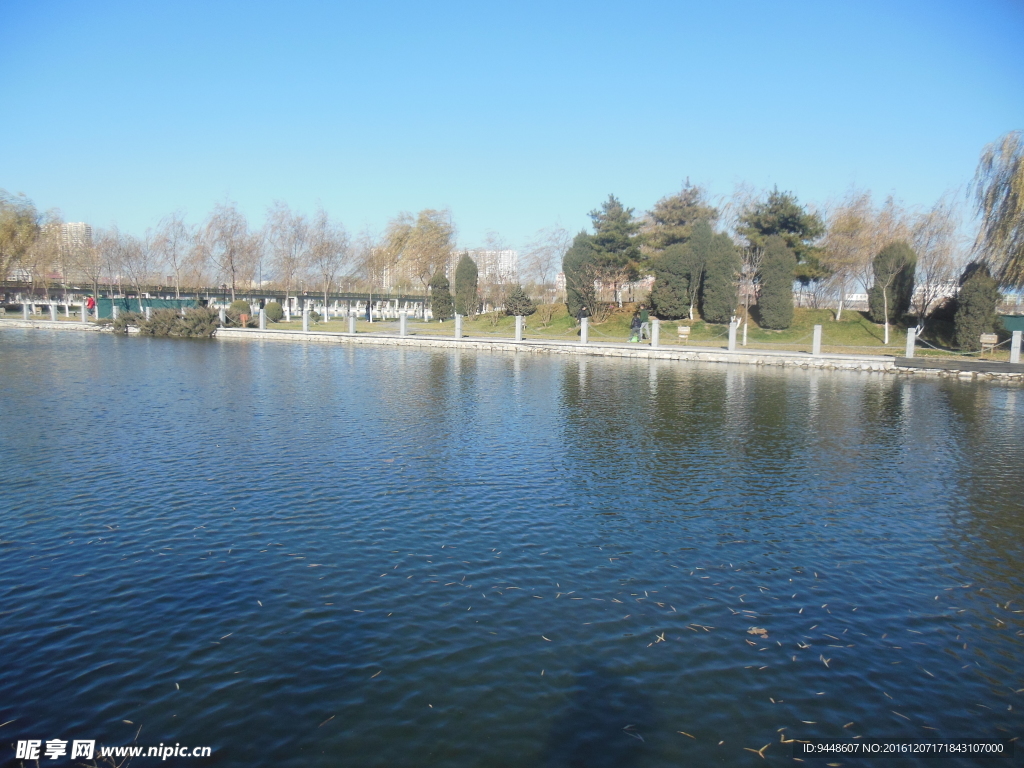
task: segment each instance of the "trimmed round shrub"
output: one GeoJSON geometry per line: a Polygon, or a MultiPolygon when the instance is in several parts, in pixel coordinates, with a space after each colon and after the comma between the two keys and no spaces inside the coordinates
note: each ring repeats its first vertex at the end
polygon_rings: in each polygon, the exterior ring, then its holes
{"type": "Polygon", "coordinates": [[[230,305],[228,309],[228,313],[236,316],[242,314],[251,314],[251,308],[249,303],[243,300],[235,300],[230,305]]]}
{"type": "Polygon", "coordinates": [[[284,317],[284,311],[279,302],[269,302],[264,306],[265,313],[268,320],[275,323],[280,322],[284,317]]]}

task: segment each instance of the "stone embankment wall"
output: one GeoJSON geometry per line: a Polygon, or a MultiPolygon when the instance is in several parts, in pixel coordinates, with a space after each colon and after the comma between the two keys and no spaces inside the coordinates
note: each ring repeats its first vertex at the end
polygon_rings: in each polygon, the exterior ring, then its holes
{"type": "Polygon", "coordinates": [[[316,343],[340,343],[427,348],[454,348],[501,352],[540,354],[562,354],[668,360],[731,363],[754,365],[888,372],[896,371],[893,357],[873,356],[826,355],[816,357],[806,354],[758,350],[730,352],[717,349],[666,347],[652,348],[646,345],[597,343],[582,344],[569,341],[553,341],[467,338],[408,336],[362,333],[357,334],[243,329],[219,329],[215,337],[231,341],[240,339],[286,341],[301,340],[316,343]]]}
{"type": "MultiPolygon", "coordinates": [[[[739,350],[731,352],[725,350],[691,347],[651,347],[646,345],[599,343],[582,344],[570,341],[555,341],[437,337],[366,333],[354,334],[281,330],[236,329],[218,329],[215,338],[223,340],[251,340],[450,349],[454,348],[496,352],[543,354],[562,354],[681,361],[726,363],[761,366],[796,367],[808,369],[843,370],[870,372],[893,373],[1024,383],[1024,373],[1015,371],[942,369],[913,367],[906,358],[883,356],[828,354],[813,356],[807,353],[782,352],[767,350],[739,350]]],[[[110,332],[112,327],[79,322],[2,319],[0,328],[23,328],[99,332],[110,332]]]]}

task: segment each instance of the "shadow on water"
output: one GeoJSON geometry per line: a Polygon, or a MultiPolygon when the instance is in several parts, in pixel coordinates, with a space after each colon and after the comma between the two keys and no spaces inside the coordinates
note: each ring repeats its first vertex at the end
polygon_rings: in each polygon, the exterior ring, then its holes
{"type": "Polygon", "coordinates": [[[540,764],[548,768],[626,768],[640,764],[648,748],[643,734],[654,730],[654,713],[648,699],[641,690],[607,667],[597,663],[591,663],[579,670],[570,697],[555,715],[540,764]]]}

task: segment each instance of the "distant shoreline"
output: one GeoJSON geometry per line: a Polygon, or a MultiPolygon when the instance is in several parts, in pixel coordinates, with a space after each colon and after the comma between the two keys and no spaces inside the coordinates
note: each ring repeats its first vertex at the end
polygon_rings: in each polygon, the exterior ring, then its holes
{"type": "MultiPolygon", "coordinates": [[[[753,349],[730,352],[724,349],[673,346],[652,348],[648,345],[622,343],[592,342],[584,345],[577,341],[499,339],[471,337],[456,338],[424,335],[407,335],[288,330],[221,328],[215,334],[214,339],[225,341],[271,341],[450,349],[455,348],[521,354],[561,354],[689,362],[704,362],[792,368],[938,376],[1020,383],[1024,383],[1024,372],[998,370],[1008,364],[993,364],[996,370],[978,370],[976,365],[949,368],[927,367],[915,358],[914,367],[909,367],[909,360],[892,356],[825,354],[814,356],[808,353],[753,349]]],[[[0,328],[11,328],[97,332],[111,332],[111,327],[71,321],[20,320],[2,319],[0,328]]]]}

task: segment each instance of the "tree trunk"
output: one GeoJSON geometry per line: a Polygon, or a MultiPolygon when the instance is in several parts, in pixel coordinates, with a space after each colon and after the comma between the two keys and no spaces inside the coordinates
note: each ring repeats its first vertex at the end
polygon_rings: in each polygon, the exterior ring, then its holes
{"type": "Polygon", "coordinates": [[[889,330],[888,313],[887,292],[887,288],[883,286],[883,297],[884,319],[885,324],[884,337],[884,343],[887,347],[889,343],[889,330]]]}

